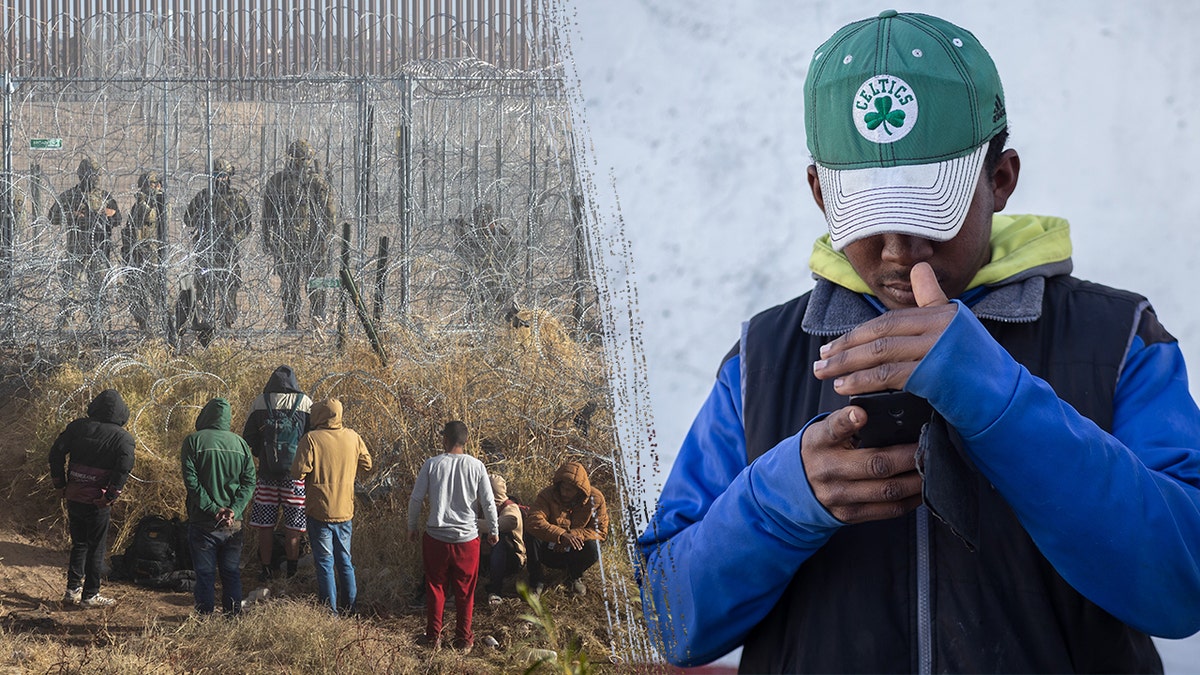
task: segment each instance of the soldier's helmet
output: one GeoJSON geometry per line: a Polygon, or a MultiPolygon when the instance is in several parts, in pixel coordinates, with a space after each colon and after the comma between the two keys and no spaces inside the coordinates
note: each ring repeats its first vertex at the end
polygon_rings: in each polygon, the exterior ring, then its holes
{"type": "Polygon", "coordinates": [[[314,158],[315,154],[312,147],[306,139],[298,139],[291,142],[287,148],[287,155],[294,160],[310,160],[314,158]]]}
{"type": "Polygon", "coordinates": [[[85,156],[80,162],[77,169],[77,176],[81,179],[88,177],[97,177],[102,170],[98,162],[91,158],[85,156]]]}
{"type": "Polygon", "coordinates": [[[161,185],[161,180],[158,173],[155,171],[149,171],[141,173],[137,180],[137,187],[143,191],[149,191],[153,185],[161,185]]]}
{"type": "Polygon", "coordinates": [[[213,161],[212,175],[217,177],[224,176],[232,177],[235,173],[235,168],[231,161],[225,158],[219,158],[213,161]]]}
{"type": "Polygon", "coordinates": [[[485,203],[474,207],[472,214],[472,220],[477,227],[484,227],[490,225],[496,220],[494,208],[491,204],[485,203]]]}
{"type": "Polygon", "coordinates": [[[79,179],[80,188],[86,191],[90,191],[95,190],[98,186],[101,169],[99,163],[89,157],[85,156],[80,162],[77,169],[77,175],[79,179]]]}

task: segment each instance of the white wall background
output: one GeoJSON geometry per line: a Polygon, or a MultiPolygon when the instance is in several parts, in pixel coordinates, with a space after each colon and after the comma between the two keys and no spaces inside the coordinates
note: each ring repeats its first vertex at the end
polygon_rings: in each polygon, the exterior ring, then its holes
{"type": "MultiPolygon", "coordinates": [[[[711,385],[718,362],[737,337],[740,322],[757,311],[794,297],[812,286],[806,263],[813,239],[824,231],[824,221],[806,191],[802,88],[811,51],[839,27],[892,5],[856,0],[572,0],[564,13],[580,99],[579,114],[595,168],[596,210],[614,231],[622,225],[633,270],[616,273],[636,286],[631,326],[640,332],[645,361],[627,369],[651,405],[659,463],[647,461],[645,497],[652,502],[688,425],[711,385]]],[[[1200,52],[1196,38],[1200,4],[1185,0],[1137,3],[1119,0],[1015,0],[1006,4],[945,0],[914,0],[893,7],[939,15],[974,32],[996,61],[1005,86],[1011,133],[1010,143],[1023,157],[1021,183],[1007,211],[1054,214],[1072,221],[1076,275],[1150,296],[1164,325],[1179,338],[1194,373],[1200,373],[1200,314],[1195,269],[1200,250],[1200,52]]],[[[1200,638],[1160,643],[1169,673],[1200,672],[1200,638]]]]}

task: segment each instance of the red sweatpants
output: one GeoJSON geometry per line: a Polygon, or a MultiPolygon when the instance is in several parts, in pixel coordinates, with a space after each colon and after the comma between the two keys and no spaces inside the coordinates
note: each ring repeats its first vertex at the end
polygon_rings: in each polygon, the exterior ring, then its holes
{"type": "Polygon", "coordinates": [[[441,542],[424,533],[422,548],[427,594],[426,603],[427,623],[426,636],[432,638],[438,636],[442,629],[445,598],[448,585],[455,598],[456,606],[456,625],[455,638],[473,643],[472,621],[473,603],[478,577],[480,542],[479,537],[467,542],[454,544],[441,542]]]}

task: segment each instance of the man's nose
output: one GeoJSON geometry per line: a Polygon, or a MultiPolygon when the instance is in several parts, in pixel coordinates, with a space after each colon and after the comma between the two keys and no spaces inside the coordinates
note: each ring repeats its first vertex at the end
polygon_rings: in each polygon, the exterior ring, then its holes
{"type": "Polygon", "coordinates": [[[933,242],[927,239],[910,235],[894,233],[887,233],[882,235],[883,241],[881,252],[881,258],[885,261],[907,266],[911,266],[919,262],[928,260],[933,254],[933,242]]]}

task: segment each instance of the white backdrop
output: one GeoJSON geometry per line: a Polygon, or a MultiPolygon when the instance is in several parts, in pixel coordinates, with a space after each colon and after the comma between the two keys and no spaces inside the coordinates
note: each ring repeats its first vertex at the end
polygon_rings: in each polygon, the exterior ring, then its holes
{"type": "MultiPolygon", "coordinates": [[[[589,139],[584,159],[594,165],[594,209],[616,240],[628,240],[628,250],[615,253],[610,283],[636,289],[613,297],[629,305],[628,377],[650,404],[629,417],[639,435],[652,425],[658,462],[644,456],[645,498],[651,505],[677,448],[711,384],[720,359],[737,338],[740,323],[755,312],[793,297],[812,286],[806,264],[812,241],[824,231],[824,221],[807,193],[801,90],[812,50],[844,23],[876,14],[889,5],[857,0],[573,0],[564,12],[578,95],[578,125],[589,139]]],[[[1021,183],[1007,210],[1064,216],[1072,222],[1077,276],[1147,294],[1165,326],[1179,338],[1194,373],[1200,373],[1200,311],[1194,310],[1194,264],[1200,244],[1200,50],[1195,37],[1200,5],[1189,1],[1135,3],[1119,0],[1015,0],[1004,5],[956,0],[924,0],[894,7],[939,15],[972,31],[992,54],[1005,85],[1011,144],[1022,156],[1021,183]]],[[[1159,642],[1169,673],[1200,672],[1200,636],[1189,640],[1159,642]]],[[[636,393],[618,401],[629,407],[638,404],[636,393]]]]}

